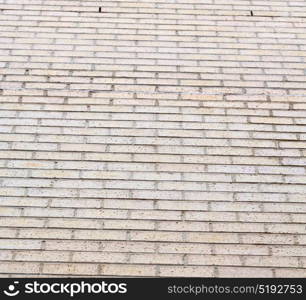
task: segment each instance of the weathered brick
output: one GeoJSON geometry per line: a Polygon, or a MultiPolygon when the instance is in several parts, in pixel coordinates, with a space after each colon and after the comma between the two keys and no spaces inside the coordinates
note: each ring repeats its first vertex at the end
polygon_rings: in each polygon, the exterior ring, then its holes
{"type": "Polygon", "coordinates": [[[134,1],[105,1],[102,15],[98,13],[98,1],[92,1],[80,6],[79,1],[1,0],[0,53],[1,106],[0,117],[0,234],[1,238],[0,275],[7,277],[101,276],[180,277],[305,277],[305,207],[306,150],[305,23],[302,1],[263,2],[234,0],[229,4],[222,0],[200,2],[179,0],[163,3],[158,0],[134,1]],[[254,17],[248,16],[251,8],[254,17]]]}

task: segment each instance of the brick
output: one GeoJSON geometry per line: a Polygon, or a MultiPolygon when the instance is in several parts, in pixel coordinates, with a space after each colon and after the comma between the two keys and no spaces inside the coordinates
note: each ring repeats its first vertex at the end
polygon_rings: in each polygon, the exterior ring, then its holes
{"type": "Polygon", "coordinates": [[[273,274],[272,269],[266,268],[260,268],[240,267],[219,267],[218,269],[218,273],[220,277],[228,277],[232,278],[239,277],[246,277],[244,278],[253,277],[262,277],[264,278],[269,277],[273,277],[273,274]]]}
{"type": "Polygon", "coordinates": [[[226,254],[235,255],[233,254],[240,255],[268,255],[269,251],[269,250],[267,246],[259,245],[244,245],[242,244],[232,245],[228,244],[230,245],[215,245],[215,250],[216,254],[226,254]]]}
{"type": "Polygon", "coordinates": [[[74,252],[73,255],[73,261],[77,262],[100,263],[123,263],[127,261],[127,254],[121,253],[112,253],[82,252],[74,252]]]}
{"type": "Polygon", "coordinates": [[[97,275],[98,273],[98,266],[95,264],[83,264],[71,263],[67,264],[53,263],[44,263],[43,266],[43,274],[67,275],[74,275],[78,274],[87,275],[97,275]]]}
{"type": "Polygon", "coordinates": [[[249,18],[249,4],[235,0],[230,4],[220,0],[201,3],[181,1],[168,3],[152,0],[141,2],[105,2],[102,8],[105,18],[98,16],[97,1],[88,2],[80,7],[78,1],[16,1],[8,0],[1,3],[0,72],[1,87],[0,136],[0,234],[1,238],[0,273],[5,277],[61,276],[68,277],[100,276],[181,277],[304,277],[305,273],[305,181],[306,147],[305,24],[302,1],[254,2],[251,7],[254,16],[249,18]]]}
{"type": "Polygon", "coordinates": [[[109,275],[127,276],[131,276],[135,277],[142,276],[153,276],[155,273],[155,267],[153,266],[147,265],[125,264],[127,265],[112,264],[109,264],[105,265],[101,265],[102,270],[101,271],[101,275],[106,275],[111,276],[109,275]]]}
{"type": "Polygon", "coordinates": [[[193,253],[198,254],[196,253],[207,254],[211,254],[212,250],[212,249],[211,245],[207,244],[202,244],[196,243],[198,244],[186,243],[160,243],[158,247],[160,253],[193,253]]]}
{"type": "Polygon", "coordinates": [[[205,266],[206,267],[200,266],[202,267],[192,266],[161,266],[159,275],[162,277],[176,277],[180,276],[185,277],[212,277],[214,273],[214,268],[205,266]]]}
{"type": "Polygon", "coordinates": [[[35,274],[39,272],[39,270],[40,264],[38,263],[17,262],[16,262],[2,262],[0,267],[0,271],[6,274],[12,274],[16,273],[25,274],[35,274]]]}
{"type": "Polygon", "coordinates": [[[125,240],[126,238],[126,232],[123,230],[108,230],[102,229],[104,230],[96,229],[78,229],[74,231],[74,239],[93,240],[125,240]]]}
{"type": "Polygon", "coordinates": [[[37,240],[36,241],[30,240],[25,240],[19,239],[21,240],[13,239],[2,239],[1,242],[1,249],[40,249],[41,247],[41,241],[37,240]]]}
{"type": "Polygon", "coordinates": [[[204,255],[206,256],[198,255],[188,255],[187,257],[188,265],[192,265],[219,266],[229,265],[234,266],[239,266],[241,265],[241,261],[239,256],[235,256],[231,255],[232,256],[220,255],[204,255]]]}
{"type": "Polygon", "coordinates": [[[300,278],[305,276],[305,269],[295,268],[287,268],[289,269],[283,268],[277,268],[275,271],[275,276],[281,278],[296,278],[294,277],[300,278]]]}
{"type": "Polygon", "coordinates": [[[49,262],[56,261],[54,262],[61,261],[69,261],[69,252],[49,251],[18,251],[16,254],[16,260],[19,261],[43,261],[41,262],[47,261],[51,261],[49,262]]]}
{"type": "Polygon", "coordinates": [[[178,254],[131,254],[130,259],[131,263],[140,264],[156,264],[160,265],[167,264],[175,264],[173,265],[182,264],[183,262],[183,256],[178,254]]]}

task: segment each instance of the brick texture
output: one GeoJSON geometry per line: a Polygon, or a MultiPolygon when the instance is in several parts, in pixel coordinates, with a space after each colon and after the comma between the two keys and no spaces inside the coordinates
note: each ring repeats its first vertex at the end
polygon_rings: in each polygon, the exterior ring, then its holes
{"type": "Polygon", "coordinates": [[[0,0],[0,239],[0,271],[3,276],[123,276],[306,277],[305,229],[306,213],[306,5],[304,0],[260,1],[238,0],[138,0],[100,1],[52,0],[0,0]]]}

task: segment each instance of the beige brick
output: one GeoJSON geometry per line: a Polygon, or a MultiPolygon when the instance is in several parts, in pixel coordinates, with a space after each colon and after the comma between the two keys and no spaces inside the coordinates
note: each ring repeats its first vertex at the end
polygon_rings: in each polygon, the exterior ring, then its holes
{"type": "Polygon", "coordinates": [[[242,264],[239,256],[227,255],[204,255],[206,256],[200,255],[187,255],[187,260],[189,265],[202,265],[209,266],[213,265],[220,266],[224,266],[228,265],[233,266],[239,266],[242,264]]]}
{"type": "Polygon", "coordinates": [[[48,262],[48,261],[52,262],[56,262],[60,261],[67,262],[69,261],[69,252],[57,251],[17,251],[15,255],[15,259],[18,261],[40,261],[44,262],[44,261],[48,262]]]}
{"type": "Polygon", "coordinates": [[[289,269],[283,268],[277,268],[275,271],[275,276],[281,278],[293,278],[298,277],[296,278],[301,278],[305,277],[306,271],[305,269],[295,268],[287,268],[289,269]]]}
{"type": "Polygon", "coordinates": [[[35,274],[39,273],[40,264],[38,263],[18,262],[2,262],[0,266],[0,270],[2,273],[9,274],[19,273],[22,274],[35,274]]]}
{"type": "Polygon", "coordinates": [[[64,264],[56,263],[44,263],[43,266],[43,274],[67,275],[75,275],[79,274],[86,275],[98,275],[98,266],[95,264],[86,264],[68,263],[64,264]]]}
{"type": "Polygon", "coordinates": [[[37,240],[33,241],[34,240],[15,239],[2,239],[1,242],[1,249],[40,249],[42,245],[41,241],[37,240]]]}
{"type": "Polygon", "coordinates": [[[205,266],[206,267],[200,266],[202,267],[192,266],[161,266],[159,275],[162,277],[213,277],[214,272],[214,268],[205,266]]]}
{"type": "Polygon", "coordinates": [[[106,265],[101,265],[101,274],[99,275],[106,275],[110,276],[114,275],[119,276],[130,276],[135,277],[142,276],[140,277],[146,276],[144,277],[150,276],[150,277],[155,275],[156,271],[155,270],[155,266],[147,265],[140,265],[132,264],[134,265],[129,264],[129,265],[112,264],[108,264],[106,265]]]}
{"type": "Polygon", "coordinates": [[[97,0],[80,6],[78,1],[18,1],[6,0],[0,8],[4,16],[0,18],[0,78],[1,82],[0,137],[0,235],[1,239],[0,272],[4,277],[43,277],[121,276],[160,277],[304,277],[305,273],[306,159],[305,17],[303,1],[251,2],[233,0],[230,4],[223,0],[195,2],[150,0],[142,1],[106,1],[102,7],[103,14],[98,13],[97,0]]]}
{"type": "Polygon", "coordinates": [[[74,262],[82,262],[95,263],[123,263],[127,261],[127,254],[121,253],[111,253],[91,252],[74,252],[72,258],[74,262]]]}
{"type": "Polygon", "coordinates": [[[273,274],[272,269],[267,268],[263,268],[239,267],[219,267],[218,269],[218,273],[220,277],[234,278],[238,277],[242,278],[255,277],[264,277],[262,278],[269,277],[273,277],[273,274]]]}
{"type": "Polygon", "coordinates": [[[178,254],[131,254],[130,258],[130,262],[138,264],[138,263],[145,264],[155,264],[160,265],[167,264],[172,264],[176,265],[183,264],[183,256],[178,254]]]}

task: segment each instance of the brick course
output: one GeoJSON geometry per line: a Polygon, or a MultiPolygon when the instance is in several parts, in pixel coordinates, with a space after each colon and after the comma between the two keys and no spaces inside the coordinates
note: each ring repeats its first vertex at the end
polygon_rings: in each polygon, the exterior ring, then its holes
{"type": "Polygon", "coordinates": [[[230,4],[223,0],[196,1],[136,0],[104,1],[62,1],[0,0],[0,216],[0,271],[2,276],[131,276],[304,277],[306,273],[305,237],[306,205],[306,93],[305,76],[306,36],[305,1],[265,1],[233,0],[230,4]]]}

